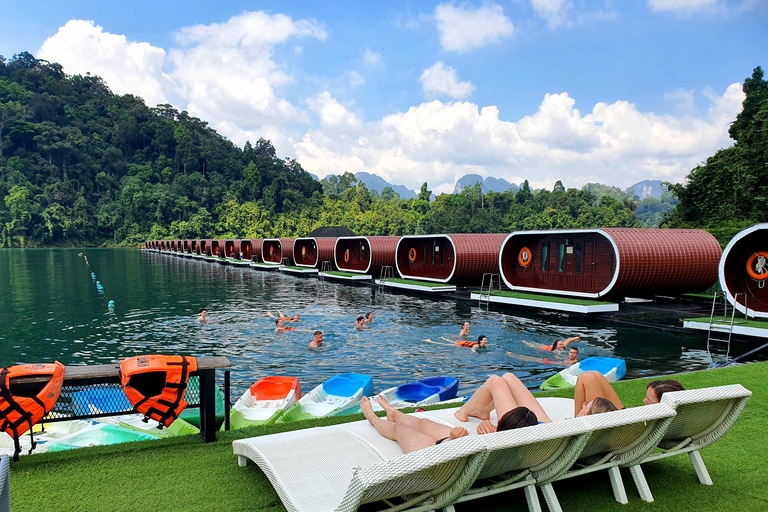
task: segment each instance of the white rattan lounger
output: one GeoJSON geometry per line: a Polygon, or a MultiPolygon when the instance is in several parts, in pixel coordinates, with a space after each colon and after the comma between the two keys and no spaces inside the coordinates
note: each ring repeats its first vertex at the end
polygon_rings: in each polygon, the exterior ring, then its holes
{"type": "Polygon", "coordinates": [[[469,436],[404,455],[396,442],[382,438],[371,425],[355,426],[351,432],[340,426],[315,429],[304,435],[286,435],[254,437],[233,442],[233,449],[243,467],[249,458],[259,465],[269,479],[289,512],[355,511],[361,504],[401,497],[406,501],[393,506],[391,510],[432,510],[446,506],[445,499],[459,494],[473,482],[485,460],[486,450],[476,436],[469,436]],[[356,435],[355,429],[374,432],[376,436],[356,435]]]}
{"type": "MultiPolygon", "coordinates": [[[[681,454],[688,453],[700,482],[707,485],[713,484],[699,451],[703,448],[715,442],[727,432],[742,412],[752,393],[740,384],[722,386],[664,393],[660,402],[676,410],[677,414],[664,434],[658,445],[659,450],[648,455],[642,462],[648,462],[681,454]]],[[[641,468],[637,465],[629,468],[642,499],[651,502],[653,498],[641,468]]]]}
{"type": "MultiPolygon", "coordinates": [[[[582,418],[587,424],[592,433],[576,463],[570,470],[557,478],[559,480],[606,469],[608,470],[615,499],[624,505],[628,502],[619,468],[636,466],[656,447],[675,415],[675,411],[666,404],[653,404],[645,406],[587,416],[582,418]]],[[[551,483],[546,483],[540,487],[551,512],[560,511],[560,506],[551,483]]]]}

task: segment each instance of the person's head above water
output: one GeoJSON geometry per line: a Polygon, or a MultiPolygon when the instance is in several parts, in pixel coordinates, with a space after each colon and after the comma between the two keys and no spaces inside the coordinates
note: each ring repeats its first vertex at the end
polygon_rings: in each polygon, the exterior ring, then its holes
{"type": "Polygon", "coordinates": [[[569,360],[576,360],[578,359],[578,355],[579,353],[578,348],[572,346],[569,350],[569,360]]]}
{"type": "Polygon", "coordinates": [[[358,316],[356,320],[357,324],[360,325],[363,323],[364,323],[365,320],[363,316],[358,316]]]}
{"type": "Polygon", "coordinates": [[[281,319],[277,319],[276,321],[275,319],[276,326],[279,328],[283,328],[284,326],[284,321],[281,319]]]}
{"type": "Polygon", "coordinates": [[[487,346],[488,342],[488,340],[486,336],[484,335],[480,335],[477,340],[479,344],[479,346],[483,347],[487,346]]]}
{"type": "Polygon", "coordinates": [[[552,348],[553,352],[555,350],[564,350],[565,348],[565,344],[563,340],[558,340],[553,343],[552,348]]]}
{"type": "Polygon", "coordinates": [[[365,316],[365,318],[366,322],[371,322],[373,318],[373,312],[367,312],[365,316]]]}

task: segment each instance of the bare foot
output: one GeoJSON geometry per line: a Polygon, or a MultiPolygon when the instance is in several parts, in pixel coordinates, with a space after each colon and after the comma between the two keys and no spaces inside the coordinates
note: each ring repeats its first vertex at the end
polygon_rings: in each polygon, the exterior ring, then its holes
{"type": "Polygon", "coordinates": [[[396,409],[391,406],[383,395],[378,395],[378,401],[381,407],[386,411],[387,415],[387,421],[395,421],[394,414],[396,413],[396,409]]]}
{"type": "Polygon", "coordinates": [[[368,421],[372,423],[379,420],[375,413],[373,412],[371,403],[367,396],[362,396],[360,403],[360,407],[364,415],[368,421]]]}
{"type": "Polygon", "coordinates": [[[490,419],[489,413],[485,411],[474,411],[467,413],[463,412],[463,408],[459,408],[453,415],[460,421],[464,422],[468,421],[468,417],[474,417],[482,420],[486,420],[490,419]]]}

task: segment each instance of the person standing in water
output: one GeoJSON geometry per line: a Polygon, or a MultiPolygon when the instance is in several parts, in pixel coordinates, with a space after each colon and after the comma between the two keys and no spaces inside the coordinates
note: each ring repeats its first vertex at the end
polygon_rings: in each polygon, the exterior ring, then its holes
{"type": "Polygon", "coordinates": [[[199,315],[198,320],[201,324],[202,323],[208,322],[207,315],[207,311],[204,307],[199,310],[199,315]]]}

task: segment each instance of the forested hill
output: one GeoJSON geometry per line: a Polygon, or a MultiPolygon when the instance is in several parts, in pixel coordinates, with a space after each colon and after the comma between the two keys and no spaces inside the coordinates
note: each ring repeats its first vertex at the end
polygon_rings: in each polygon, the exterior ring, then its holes
{"type": "Polygon", "coordinates": [[[127,242],[137,244],[150,237],[163,236],[173,223],[176,232],[198,236],[215,231],[220,220],[219,206],[229,201],[257,201],[264,211],[272,215],[301,208],[313,199],[319,205],[321,186],[294,161],[278,159],[270,142],[262,140],[241,150],[198,119],[164,104],[151,109],[138,97],[114,95],[98,76],[65,76],[60,65],[37,60],[27,52],[7,61],[0,56],[0,199],[0,246],[72,245],[127,242]]]}
{"type": "Polygon", "coordinates": [[[743,84],[747,96],[743,110],[730,129],[736,145],[711,157],[706,164],[691,171],[686,185],[677,185],[659,199],[639,199],[613,187],[591,183],[580,189],[566,189],[559,180],[551,191],[531,189],[527,181],[517,191],[484,192],[480,186],[466,187],[458,194],[441,194],[430,202],[431,192],[425,182],[418,197],[403,199],[389,186],[378,192],[369,189],[352,174],[340,168],[318,183],[294,160],[277,158],[275,148],[262,139],[241,149],[212,130],[202,121],[164,104],[150,109],[139,97],[113,94],[100,78],[93,76],[67,76],[61,67],[22,53],[7,61],[0,56],[0,247],[68,246],[109,244],[138,245],[148,239],[209,237],[248,238],[305,236],[319,226],[346,226],[361,235],[393,235],[465,232],[510,232],[514,230],[657,226],[667,212],[666,226],[710,229],[724,244],[733,233],[751,223],[768,221],[768,88],[760,68],[743,84]]]}
{"type": "Polygon", "coordinates": [[[768,221],[768,85],[761,67],[756,67],[751,77],[744,79],[743,90],[746,95],[742,111],[730,126],[729,134],[736,143],[732,147],[720,150],[703,164],[693,169],[687,177],[685,185],[672,185],[669,190],[679,199],[679,203],[661,226],[675,228],[698,228],[708,230],[723,243],[728,241],[739,231],[754,224],[768,221]]]}

